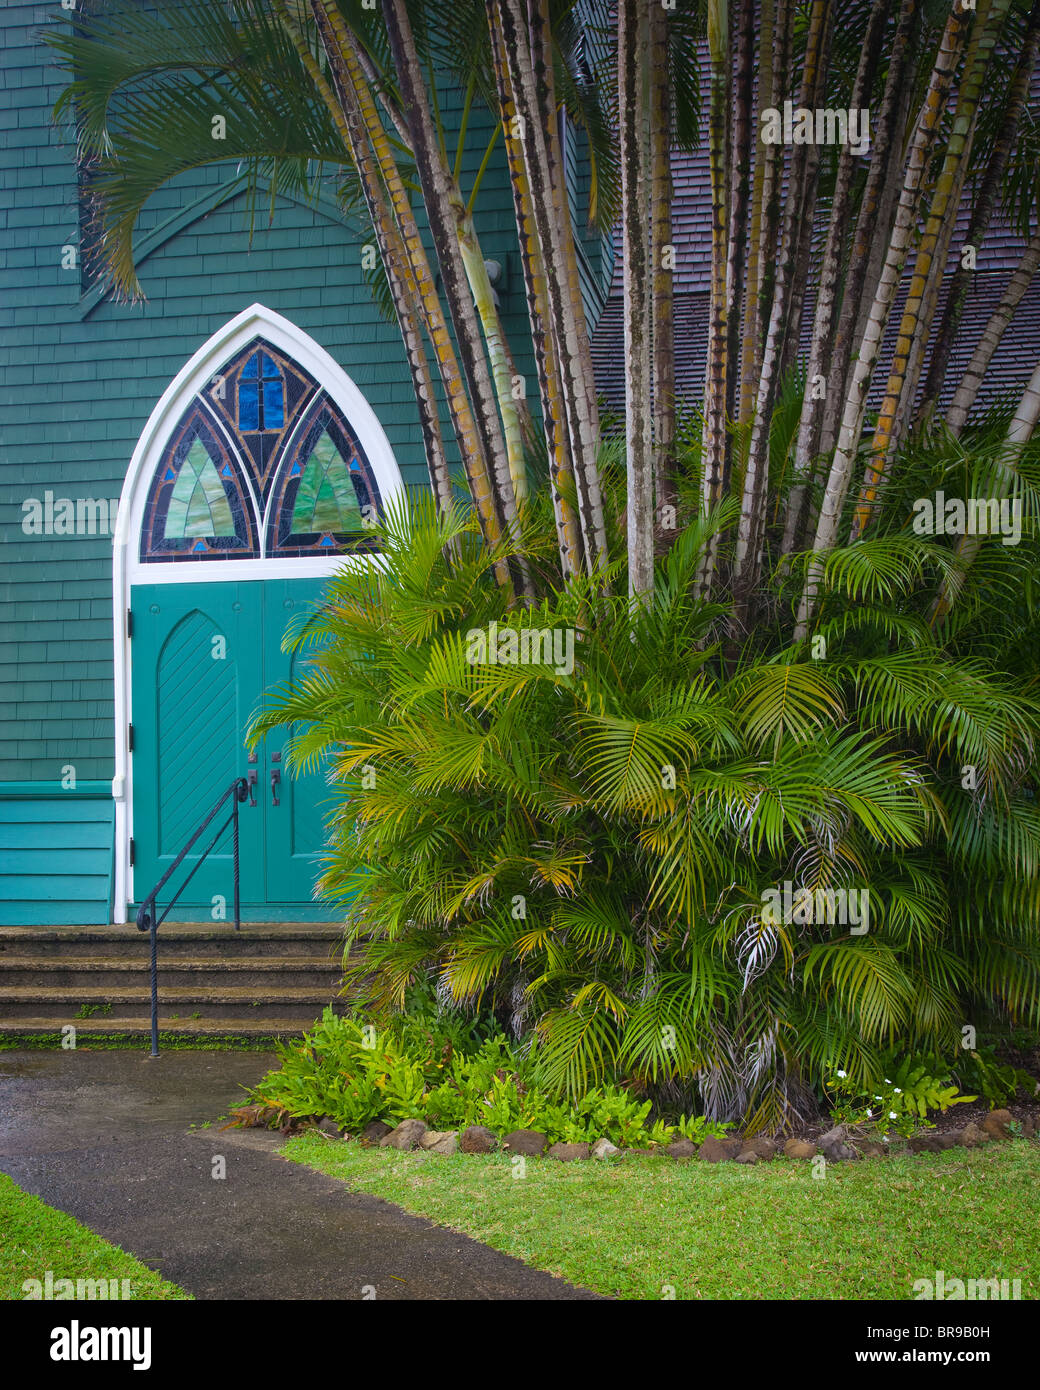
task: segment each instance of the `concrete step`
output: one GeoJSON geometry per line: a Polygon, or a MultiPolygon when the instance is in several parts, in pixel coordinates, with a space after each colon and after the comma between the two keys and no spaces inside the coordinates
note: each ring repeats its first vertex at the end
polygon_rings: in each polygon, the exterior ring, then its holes
{"type": "MultiPolygon", "coordinates": [[[[232,926],[167,922],[159,930],[160,960],[169,955],[231,959],[237,956],[292,956],[340,958],[344,930],[340,924],[290,923],[250,925],[236,932],[232,926]]],[[[0,926],[0,961],[16,956],[35,959],[55,956],[134,957],[149,946],[150,937],[131,924],[115,927],[32,928],[0,926]]]]}
{"type": "MultiPolygon", "coordinates": [[[[265,992],[292,986],[324,990],[331,996],[337,991],[342,973],[336,962],[322,957],[236,956],[226,960],[215,956],[191,957],[159,952],[159,983],[161,991],[171,986],[257,986],[265,992]]],[[[38,989],[124,988],[149,984],[149,949],[144,941],[132,958],[63,955],[35,958],[0,954],[0,989],[7,986],[38,989]]]]}
{"type": "MultiPolygon", "coordinates": [[[[320,1016],[324,1006],[336,1003],[333,990],[285,986],[269,990],[256,987],[214,986],[164,986],[160,979],[159,994],[161,1008],[167,1016],[232,1019],[273,1020],[320,1016]]],[[[53,1020],[54,1025],[89,1022],[98,1018],[127,1019],[150,1013],[150,990],[146,981],[137,987],[92,987],[56,988],[13,986],[0,986],[0,1032],[6,1031],[9,1022],[28,1017],[53,1020]]]]}
{"type": "MultiPolygon", "coordinates": [[[[159,1031],[179,1037],[197,1039],[226,1038],[233,1039],[288,1038],[301,1035],[312,1028],[320,1015],[301,1014],[297,1017],[266,1020],[248,1020],[237,1018],[216,1017],[196,1020],[180,1017],[174,1018],[164,1009],[159,1016],[159,1031]]],[[[97,1017],[73,1020],[80,1041],[86,1036],[141,1038],[142,1042],[150,1036],[150,1016],[145,1009],[132,1017],[123,1018],[97,1017]]],[[[28,1016],[16,1019],[0,1021],[0,1035],[7,1040],[59,1033],[60,1027],[55,1018],[28,1016]]]]}

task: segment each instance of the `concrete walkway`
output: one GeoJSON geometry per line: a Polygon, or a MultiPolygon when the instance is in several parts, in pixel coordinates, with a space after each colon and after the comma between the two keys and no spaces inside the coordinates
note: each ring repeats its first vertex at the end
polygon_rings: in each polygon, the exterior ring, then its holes
{"type": "Polygon", "coordinates": [[[154,1062],[137,1050],[98,1052],[0,1052],[0,1167],[21,1186],[131,1253],[200,1299],[362,1299],[374,1288],[377,1300],[592,1299],[593,1295],[376,1197],[351,1192],[343,1183],[277,1157],[281,1136],[259,1131],[211,1130],[189,1133],[186,1126],[223,1115],[276,1059],[257,1053],[170,1052],[154,1062]],[[225,1156],[226,1179],[212,1177],[213,1155],[225,1156]]]}

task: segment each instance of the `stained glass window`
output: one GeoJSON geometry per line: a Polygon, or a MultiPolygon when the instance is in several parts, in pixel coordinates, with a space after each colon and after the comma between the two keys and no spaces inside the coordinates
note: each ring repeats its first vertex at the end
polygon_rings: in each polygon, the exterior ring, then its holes
{"type": "Polygon", "coordinates": [[[229,504],[215,466],[200,439],[195,437],[173,485],[164,527],[164,537],[169,540],[204,537],[231,536],[235,533],[234,521],[229,504]]]}
{"type": "Polygon", "coordinates": [[[239,429],[244,432],[280,430],[285,426],[284,389],[282,375],[275,363],[267,352],[258,350],[249,357],[241,370],[238,385],[239,411],[239,429]]]}
{"type": "Polygon", "coordinates": [[[298,556],[376,548],[372,527],[381,510],[381,499],[368,459],[347,421],[318,383],[287,355],[259,337],[252,340],[206,382],[181,419],[166,446],[151,485],[142,528],[140,555],[143,561],[196,560],[225,557],[298,556]],[[257,517],[268,516],[265,546],[261,546],[257,517]]]}
{"type": "Polygon", "coordinates": [[[141,558],[146,561],[203,559],[223,555],[254,556],[259,554],[252,501],[240,467],[219,430],[196,399],[179,423],[154,477],[142,527],[141,558]]]}
{"type": "Polygon", "coordinates": [[[318,552],[375,548],[372,526],[378,518],[381,502],[370,465],[355,435],[324,393],[313,404],[281,473],[267,539],[268,553],[300,555],[318,552]]]}

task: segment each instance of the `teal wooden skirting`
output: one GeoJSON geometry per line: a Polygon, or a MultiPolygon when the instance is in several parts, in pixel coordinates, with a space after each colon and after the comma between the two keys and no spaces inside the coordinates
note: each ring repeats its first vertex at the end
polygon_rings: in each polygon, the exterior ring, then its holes
{"type": "Polygon", "coordinates": [[[73,792],[53,783],[0,783],[0,925],[106,925],[111,919],[114,849],[114,807],[109,782],[83,783],[73,792]]]}

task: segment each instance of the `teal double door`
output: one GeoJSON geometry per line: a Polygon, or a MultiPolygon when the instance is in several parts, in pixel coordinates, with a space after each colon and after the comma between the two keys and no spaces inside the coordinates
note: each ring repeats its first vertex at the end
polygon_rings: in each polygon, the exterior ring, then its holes
{"type": "MultiPolygon", "coordinates": [[[[246,732],[267,691],[301,674],[308,652],[286,653],[281,649],[286,627],[302,611],[312,611],[322,595],[323,581],[293,579],[134,586],[131,592],[132,745],[134,896],[139,905],[175,860],[199,823],[237,776],[250,778],[250,796],[239,808],[242,909],[244,920],[288,920],[331,915],[312,903],[330,791],[321,770],[298,776],[286,768],[286,728],[268,734],[254,751],[246,747],[246,732]]],[[[159,909],[193,868],[194,874],[172,914],[174,918],[231,919],[234,897],[231,827],[200,865],[197,855],[231,807],[229,799],[159,897],[159,909]]]]}

